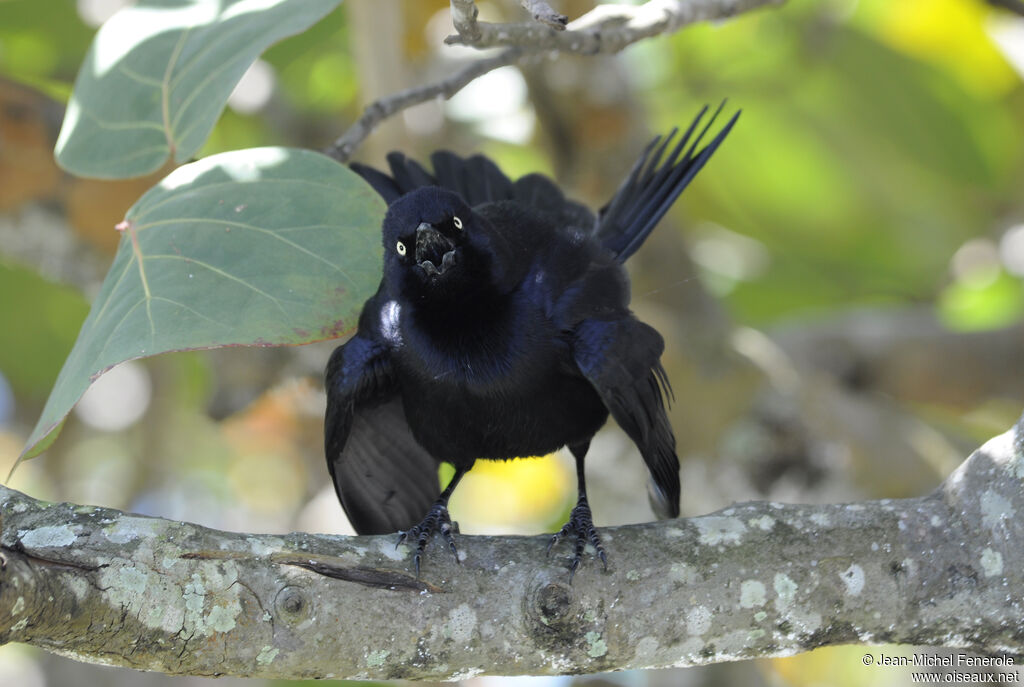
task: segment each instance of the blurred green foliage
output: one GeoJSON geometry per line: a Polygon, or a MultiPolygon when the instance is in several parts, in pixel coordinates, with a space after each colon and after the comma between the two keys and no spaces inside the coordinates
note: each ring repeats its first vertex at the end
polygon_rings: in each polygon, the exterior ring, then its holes
{"type": "MultiPolygon", "coordinates": [[[[931,302],[946,289],[965,290],[949,279],[948,264],[955,251],[970,237],[999,238],[1018,203],[1015,197],[1024,171],[1020,79],[1001,58],[984,29],[990,13],[978,2],[976,12],[959,13],[920,3],[920,14],[907,15],[899,2],[826,3],[797,0],[781,11],[753,13],[740,22],[691,28],[669,41],[675,69],[661,66],[643,93],[660,131],[676,123],[690,103],[729,94],[731,104],[745,109],[740,125],[688,197],[682,210],[764,243],[772,259],[766,271],[739,283],[725,299],[740,320],[759,325],[808,311],[862,305],[931,302]],[[935,38],[957,37],[944,51],[923,54],[917,48],[929,26],[935,38]],[[900,33],[903,22],[915,22],[916,42],[900,33]],[[950,53],[974,59],[973,64],[949,59],[950,53]]],[[[945,321],[958,328],[1003,326],[1023,315],[1020,280],[1006,276],[1004,288],[972,289],[972,304],[965,308],[964,295],[940,298],[945,321]],[[979,316],[974,308],[990,311],[994,316],[979,316]]],[[[631,54],[637,65],[656,61],[665,47],[648,42],[631,54]]],[[[973,4],[945,2],[946,7],[973,4]]]]}
{"type": "Polygon", "coordinates": [[[0,74],[39,88],[57,97],[66,98],[69,94],[74,77],[95,32],[79,19],[74,0],[48,0],[49,11],[42,11],[37,0],[7,0],[0,5],[0,74]]]}
{"type": "MultiPolygon", "coordinates": [[[[724,297],[738,320],[763,326],[781,317],[840,306],[935,302],[947,323],[958,328],[1001,326],[1022,316],[1017,276],[1004,275],[1006,286],[978,289],[953,282],[947,268],[952,255],[970,236],[998,237],[1016,206],[1012,197],[1022,178],[1021,81],[996,48],[987,29],[1000,15],[973,0],[889,3],[879,0],[852,3],[793,0],[782,9],[753,12],[736,21],[691,27],[670,38],[638,44],[624,54],[652,116],[651,129],[663,130],[677,123],[697,103],[729,96],[732,104],[745,110],[741,125],[676,212],[711,221],[762,243],[772,257],[766,270],[736,282],[724,297]],[[976,307],[993,314],[978,317],[976,307]]],[[[300,37],[275,44],[262,58],[274,67],[279,89],[274,112],[246,116],[227,109],[201,154],[271,143],[323,145],[342,130],[337,118],[357,115],[358,83],[342,11],[335,11],[300,37]]],[[[0,73],[65,95],[91,36],[69,0],[52,3],[62,10],[41,13],[33,0],[9,0],[0,5],[0,73]]],[[[544,151],[485,140],[482,145],[514,174],[550,169],[544,151]]]]}
{"type": "Polygon", "coordinates": [[[0,370],[10,383],[17,397],[38,404],[44,401],[55,381],[57,373],[71,349],[77,334],[77,327],[84,319],[88,311],[88,304],[81,294],[73,288],[48,282],[33,271],[17,265],[10,265],[0,262],[0,293],[5,294],[0,300],[0,322],[9,323],[0,328],[0,370]],[[26,330],[31,330],[32,336],[26,336],[26,330]]]}

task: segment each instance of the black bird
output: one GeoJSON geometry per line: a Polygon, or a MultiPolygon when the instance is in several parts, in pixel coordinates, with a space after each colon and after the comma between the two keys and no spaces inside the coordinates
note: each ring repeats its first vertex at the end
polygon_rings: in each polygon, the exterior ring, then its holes
{"type": "Polygon", "coordinates": [[[534,173],[511,182],[490,159],[478,154],[465,159],[445,151],[432,154],[433,174],[398,152],[389,154],[390,176],[364,165],[351,165],[389,204],[383,224],[383,277],[378,290],[364,305],[355,335],[332,353],[326,372],[325,448],[328,466],[343,508],[360,535],[402,531],[402,539],[416,542],[415,569],[430,537],[439,531],[456,553],[447,503],[460,480],[478,459],[500,460],[547,454],[567,445],[576,460],[579,498],[567,524],[551,538],[548,549],[565,534],[576,538],[571,574],[578,568],[587,541],[606,565],[606,556],[593,524],[585,490],[584,459],[593,436],[611,414],[638,447],[656,485],[655,506],[662,517],[678,517],[680,487],[674,437],[666,416],[663,393],[672,394],[660,360],[663,338],[629,311],[629,282],[622,263],[633,254],[731,130],[739,111],[701,151],[696,148],[718,113],[694,136],[707,107],[669,150],[676,131],[651,142],[613,198],[595,215],[581,204],[568,200],[550,179],[534,173]],[[449,461],[456,470],[445,490],[439,489],[438,464],[449,461]]]}

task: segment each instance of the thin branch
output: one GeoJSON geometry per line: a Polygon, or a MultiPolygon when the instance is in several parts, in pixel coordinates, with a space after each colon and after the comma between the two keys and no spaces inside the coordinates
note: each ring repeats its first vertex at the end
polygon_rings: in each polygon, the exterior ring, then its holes
{"type": "Polygon", "coordinates": [[[380,99],[366,107],[361,117],[324,152],[341,162],[347,162],[357,148],[379,124],[389,117],[412,106],[437,98],[449,98],[473,80],[495,69],[514,63],[524,54],[520,48],[509,48],[493,56],[475,61],[442,80],[437,82],[404,90],[380,99]]]}
{"type": "Polygon", "coordinates": [[[560,31],[550,25],[558,16],[544,1],[520,0],[534,14],[537,21],[521,24],[491,24],[477,21],[477,8],[473,0],[450,0],[452,21],[459,34],[445,40],[449,43],[460,43],[479,48],[490,46],[507,46],[506,50],[468,65],[437,82],[404,90],[377,100],[366,107],[361,117],[324,152],[342,162],[347,162],[358,147],[381,122],[402,110],[438,97],[449,98],[474,79],[500,67],[512,64],[529,55],[559,51],[591,55],[616,53],[632,43],[658,34],[674,32],[689,24],[701,21],[726,18],[763,5],[780,4],[785,0],[652,0],[638,7],[611,5],[600,6],[570,24],[571,31],[560,31]]]}
{"type": "Polygon", "coordinates": [[[453,23],[458,33],[446,39],[446,43],[482,48],[514,45],[533,52],[556,51],[588,55],[613,54],[642,39],[673,32],[696,22],[727,18],[766,5],[779,5],[785,0],[650,0],[642,5],[601,5],[570,23],[567,31],[557,31],[536,22],[495,24],[476,21],[475,4],[469,0],[452,0],[453,23]]]}
{"type": "Polygon", "coordinates": [[[610,558],[607,572],[591,561],[569,583],[564,551],[545,559],[546,537],[461,537],[461,566],[437,543],[429,550],[422,580],[410,573],[409,550],[389,537],[336,537],[295,533],[281,536],[228,533],[180,522],[132,515],[108,509],[42,502],[0,486],[0,642],[24,642],[80,660],[176,674],[256,676],[278,678],[459,679],[478,674],[569,674],[711,663],[742,658],[787,655],[830,644],[908,643],[1024,655],[1021,590],[1024,586],[1024,496],[1024,417],[1017,427],[975,451],[933,494],[921,498],[819,507],[752,502],[702,517],[601,530],[610,558]]]}

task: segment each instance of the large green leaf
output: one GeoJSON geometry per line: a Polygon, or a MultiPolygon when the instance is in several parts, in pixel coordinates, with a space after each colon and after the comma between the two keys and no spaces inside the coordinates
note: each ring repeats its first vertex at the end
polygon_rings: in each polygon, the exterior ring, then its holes
{"type": "Polygon", "coordinates": [[[22,456],[39,454],[52,440],[52,435],[93,379],[119,362],[166,352],[234,345],[302,344],[337,336],[354,328],[362,303],[374,292],[380,277],[381,249],[378,230],[386,207],[382,199],[354,173],[327,157],[314,152],[281,148],[260,148],[220,154],[179,168],[146,194],[127,212],[119,250],[22,456]]]}
{"type": "Polygon", "coordinates": [[[159,170],[170,154],[177,163],[188,161],[206,140],[236,83],[258,55],[274,42],[310,27],[342,0],[143,0],[116,13],[101,27],[78,74],[56,148],[58,163],[77,175],[110,178],[136,176],[159,170]]]}

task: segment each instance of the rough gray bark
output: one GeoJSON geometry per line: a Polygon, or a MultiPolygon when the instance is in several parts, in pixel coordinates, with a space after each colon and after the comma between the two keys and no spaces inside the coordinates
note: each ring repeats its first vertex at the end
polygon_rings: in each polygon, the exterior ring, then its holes
{"type": "Polygon", "coordinates": [[[894,642],[1024,654],[1024,523],[1024,417],[1017,426],[978,449],[933,493],[922,498],[815,507],[769,503],[738,505],[708,516],[601,530],[611,559],[607,572],[589,561],[569,585],[563,551],[546,561],[544,537],[461,537],[461,566],[438,544],[428,553],[422,580],[411,575],[406,547],[394,548],[394,537],[275,536],[225,533],[194,525],[87,506],[45,503],[0,487],[0,641],[28,643],[79,660],[181,674],[308,678],[315,677],[456,679],[479,674],[558,674],[701,664],[744,658],[786,655],[829,644],[894,642]]]}

